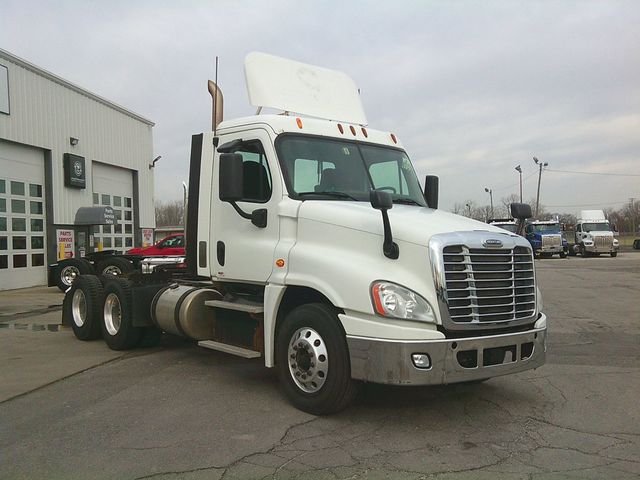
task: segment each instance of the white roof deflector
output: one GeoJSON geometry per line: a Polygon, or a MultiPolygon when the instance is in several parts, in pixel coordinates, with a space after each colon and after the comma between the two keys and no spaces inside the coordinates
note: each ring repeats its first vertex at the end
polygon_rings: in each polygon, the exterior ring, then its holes
{"type": "Polygon", "coordinates": [[[250,104],[256,107],[274,108],[320,118],[363,125],[368,124],[357,87],[351,78],[344,73],[258,52],[252,52],[245,58],[245,75],[250,104]]]}

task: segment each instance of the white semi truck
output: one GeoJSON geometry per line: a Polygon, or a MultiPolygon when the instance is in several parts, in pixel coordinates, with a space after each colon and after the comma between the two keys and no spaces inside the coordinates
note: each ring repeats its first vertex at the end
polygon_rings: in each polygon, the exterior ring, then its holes
{"type": "MultiPolygon", "coordinates": [[[[266,367],[276,368],[286,396],[298,408],[316,414],[334,413],[349,404],[362,382],[404,385],[427,385],[477,381],[540,367],[546,359],[546,321],[536,280],[531,245],[523,238],[493,226],[438,210],[438,177],[427,176],[423,192],[408,156],[394,133],[368,128],[355,83],[346,74],[254,52],[246,58],[245,71],[250,102],[259,109],[275,108],[284,114],[263,114],[220,122],[221,92],[213,85],[216,117],[213,130],[192,137],[186,249],[188,275],[170,276],[158,273],[125,277],[80,275],[66,294],[63,317],[82,341],[102,337],[112,349],[127,349],[156,343],[162,331],[192,338],[201,346],[249,358],[260,358],[266,367]]],[[[516,219],[530,216],[530,207],[518,204],[511,208],[516,219]]]]}
{"type": "Polygon", "coordinates": [[[616,257],[619,247],[619,241],[614,237],[614,233],[602,210],[584,210],[580,212],[577,222],[574,227],[574,241],[569,243],[569,252],[573,255],[579,254],[584,257],[592,255],[608,254],[612,257],[616,257]]]}

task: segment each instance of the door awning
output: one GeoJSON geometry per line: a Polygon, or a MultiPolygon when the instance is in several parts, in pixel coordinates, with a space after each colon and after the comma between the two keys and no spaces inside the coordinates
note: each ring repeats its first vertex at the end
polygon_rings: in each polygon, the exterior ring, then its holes
{"type": "Polygon", "coordinates": [[[115,216],[113,208],[109,206],[94,206],[90,207],[80,207],[77,211],[75,217],[75,225],[111,225],[115,224],[115,216]]]}

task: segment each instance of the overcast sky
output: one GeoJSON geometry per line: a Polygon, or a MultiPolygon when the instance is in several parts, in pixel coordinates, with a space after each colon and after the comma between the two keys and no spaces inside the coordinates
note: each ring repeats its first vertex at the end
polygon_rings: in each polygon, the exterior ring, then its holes
{"type": "Polygon", "coordinates": [[[210,129],[211,104],[205,81],[213,76],[214,56],[220,56],[219,82],[225,94],[225,117],[253,114],[244,87],[243,61],[246,53],[257,50],[347,72],[360,89],[370,127],[394,132],[401,138],[421,178],[427,173],[440,175],[441,207],[449,209],[456,203],[489,204],[485,187],[494,189],[494,202],[518,190],[517,164],[522,164],[525,200],[535,196],[537,179],[533,155],[550,164],[548,169],[623,175],[591,175],[545,171],[542,175],[541,201],[549,210],[575,212],[581,208],[618,207],[632,197],[640,198],[640,1],[563,2],[559,1],[432,2],[286,1],[48,1],[0,0],[0,47],[154,121],[154,154],[163,156],[156,168],[156,200],[181,199],[181,181],[187,179],[190,135],[210,129]]]}

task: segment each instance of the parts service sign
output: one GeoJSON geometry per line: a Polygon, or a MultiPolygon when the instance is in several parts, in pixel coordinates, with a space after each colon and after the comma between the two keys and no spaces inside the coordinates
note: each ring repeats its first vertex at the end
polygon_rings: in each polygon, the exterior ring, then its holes
{"type": "Polygon", "coordinates": [[[74,230],[70,229],[57,229],[56,233],[58,256],[58,260],[62,260],[66,258],[74,258],[75,243],[74,234],[74,230]]]}

